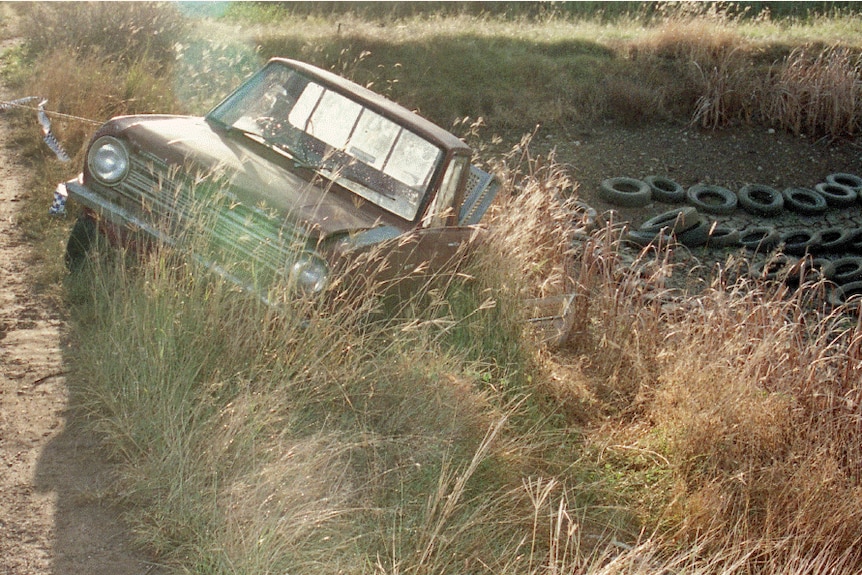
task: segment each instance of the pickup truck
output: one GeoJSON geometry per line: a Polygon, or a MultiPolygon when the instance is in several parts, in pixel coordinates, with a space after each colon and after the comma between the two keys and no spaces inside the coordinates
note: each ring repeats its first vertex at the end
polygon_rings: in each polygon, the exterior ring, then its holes
{"type": "Polygon", "coordinates": [[[386,282],[403,275],[434,273],[469,251],[479,223],[498,190],[499,181],[471,164],[472,150],[458,137],[386,98],[333,73],[299,61],[275,57],[205,116],[151,115],[123,116],[111,119],[98,129],[89,143],[82,174],[65,184],[69,199],[83,208],[69,236],[65,258],[69,269],[80,268],[100,234],[115,244],[133,248],[161,243],[181,249],[199,263],[244,288],[269,299],[288,292],[318,295],[331,289],[338,274],[373,275],[386,282]],[[374,250],[382,259],[367,256],[374,250]]]}

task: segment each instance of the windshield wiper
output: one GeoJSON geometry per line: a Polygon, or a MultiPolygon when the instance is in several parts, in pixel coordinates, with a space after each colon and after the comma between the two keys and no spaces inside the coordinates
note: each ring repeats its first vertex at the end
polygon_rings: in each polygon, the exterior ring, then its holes
{"type": "Polygon", "coordinates": [[[293,161],[294,167],[309,169],[317,171],[322,167],[322,164],[313,163],[307,158],[306,154],[302,154],[288,146],[279,142],[274,142],[268,139],[258,132],[239,127],[235,125],[226,123],[215,118],[211,118],[207,117],[206,119],[212,122],[229,134],[237,133],[284,156],[293,161]]]}

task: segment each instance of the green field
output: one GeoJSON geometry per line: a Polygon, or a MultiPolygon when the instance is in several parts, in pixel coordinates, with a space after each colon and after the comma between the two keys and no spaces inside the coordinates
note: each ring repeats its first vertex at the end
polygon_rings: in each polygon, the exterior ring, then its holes
{"type": "Polygon", "coordinates": [[[562,166],[517,144],[537,126],[577,126],[607,119],[624,125],[685,121],[708,130],[745,122],[814,137],[855,138],[862,128],[862,23],[855,3],[742,3],[738,5],[638,3],[432,3],[281,4],[28,3],[2,5],[2,35],[23,40],[2,59],[3,80],[12,92],[48,97],[57,135],[74,158],[69,165],[58,163],[26,117],[18,119],[15,145],[35,167],[24,223],[33,235],[38,286],[68,312],[75,353],[68,378],[74,411],[96,433],[121,473],[115,488],[98,496],[119,504],[139,543],[181,573],[489,574],[604,573],[854,573],[862,569],[862,448],[859,425],[862,327],[853,317],[810,313],[807,299],[724,278],[680,305],[685,313],[668,314],[631,281],[641,270],[620,267],[613,234],[599,230],[573,250],[565,227],[571,206],[560,198],[575,185],[562,166]],[[467,275],[380,310],[375,291],[351,308],[320,307],[298,300],[276,311],[197,273],[167,251],[137,262],[109,250],[87,273],[69,278],[58,260],[69,226],[43,214],[53,186],[80,170],[88,137],[102,120],[125,113],[203,113],[272,55],[307,60],[365,84],[465,137],[504,181],[504,194],[491,222],[492,240],[475,256],[467,275]],[[522,300],[574,290],[578,295],[573,338],[563,349],[549,351],[524,327],[522,300]]]}

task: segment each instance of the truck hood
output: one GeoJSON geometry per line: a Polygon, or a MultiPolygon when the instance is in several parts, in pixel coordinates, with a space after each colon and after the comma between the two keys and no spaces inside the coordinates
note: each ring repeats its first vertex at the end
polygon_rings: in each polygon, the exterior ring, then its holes
{"type": "Polygon", "coordinates": [[[112,120],[99,135],[109,133],[126,139],[136,148],[142,148],[164,161],[194,172],[215,173],[227,178],[231,191],[240,202],[277,212],[305,230],[309,235],[323,237],[384,225],[407,229],[409,223],[399,219],[324,178],[313,178],[313,171],[295,166],[292,160],[238,133],[228,133],[199,117],[175,116],[127,116],[112,120]]]}

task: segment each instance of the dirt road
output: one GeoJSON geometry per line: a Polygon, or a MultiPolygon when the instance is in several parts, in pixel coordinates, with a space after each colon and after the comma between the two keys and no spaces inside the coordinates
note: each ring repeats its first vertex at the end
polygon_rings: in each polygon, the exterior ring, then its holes
{"type": "Polygon", "coordinates": [[[32,291],[28,275],[28,244],[18,224],[18,208],[26,174],[14,151],[5,147],[10,137],[0,114],[0,574],[7,575],[135,575],[167,572],[134,552],[114,510],[104,506],[99,496],[110,485],[111,467],[100,459],[93,438],[71,424],[68,416],[63,341],[63,320],[32,291]]]}

